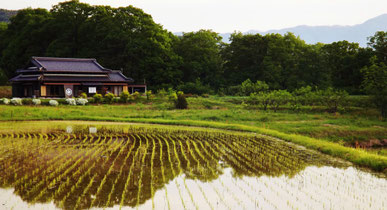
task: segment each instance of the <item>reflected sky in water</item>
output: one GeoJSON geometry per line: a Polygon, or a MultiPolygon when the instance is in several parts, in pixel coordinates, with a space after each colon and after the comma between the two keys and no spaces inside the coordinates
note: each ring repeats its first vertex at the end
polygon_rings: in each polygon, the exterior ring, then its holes
{"type": "MultiPolygon", "coordinates": [[[[34,123],[35,129],[6,129],[4,125],[0,131],[0,208],[11,209],[46,209],[61,208],[66,209],[101,208],[182,209],[384,209],[387,185],[386,179],[353,167],[349,163],[294,145],[257,135],[211,129],[183,128],[149,125],[105,124],[66,123],[54,122],[49,125],[43,122],[34,123]]],[[[24,127],[22,123],[16,127],[24,127]]]]}

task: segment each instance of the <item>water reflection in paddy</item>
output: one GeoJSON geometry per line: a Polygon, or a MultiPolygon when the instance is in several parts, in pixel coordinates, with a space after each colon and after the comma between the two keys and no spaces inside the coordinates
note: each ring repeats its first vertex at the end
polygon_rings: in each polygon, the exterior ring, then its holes
{"type": "Polygon", "coordinates": [[[32,129],[17,130],[3,129],[0,140],[0,180],[1,190],[0,208],[56,208],[74,209],[85,208],[127,208],[216,209],[373,209],[385,209],[385,202],[387,183],[385,178],[380,178],[349,166],[349,164],[303,148],[256,135],[190,128],[171,129],[165,126],[147,126],[116,124],[105,126],[96,123],[92,125],[73,123],[53,123],[49,126],[43,123],[35,123],[32,129]]]}

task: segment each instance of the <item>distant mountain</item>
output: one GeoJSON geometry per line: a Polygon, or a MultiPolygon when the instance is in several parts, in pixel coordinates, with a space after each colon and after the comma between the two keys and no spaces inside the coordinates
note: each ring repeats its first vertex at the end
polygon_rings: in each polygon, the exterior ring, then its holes
{"type": "MultiPolygon", "coordinates": [[[[381,15],[366,21],[364,23],[351,26],[308,26],[304,25],[288,28],[277,30],[271,30],[263,32],[262,31],[252,30],[246,32],[243,34],[254,34],[258,33],[264,35],[270,33],[275,33],[284,34],[288,32],[291,32],[298,36],[307,42],[305,43],[314,44],[318,42],[325,43],[333,43],[331,42],[346,40],[350,42],[355,42],[360,44],[360,46],[365,47],[367,46],[367,37],[373,36],[376,31],[387,31],[387,14],[381,15]]],[[[229,43],[229,38],[232,33],[222,33],[223,41],[229,43]]],[[[181,32],[174,34],[182,34],[181,32]]]]}
{"type": "Polygon", "coordinates": [[[9,22],[10,17],[11,17],[17,14],[17,10],[10,10],[0,9],[0,22],[9,22]]]}
{"type": "MultiPolygon", "coordinates": [[[[367,46],[367,37],[373,36],[376,31],[387,31],[387,14],[384,14],[371,19],[370,19],[363,23],[351,26],[306,26],[304,25],[291,28],[287,28],[278,30],[272,30],[261,33],[263,35],[270,33],[277,33],[284,34],[287,32],[291,32],[298,36],[302,39],[309,43],[313,44],[318,42],[327,43],[331,43],[337,41],[346,40],[350,42],[357,42],[363,47],[367,46]]],[[[249,31],[246,33],[258,33],[255,31],[249,31]]]]}

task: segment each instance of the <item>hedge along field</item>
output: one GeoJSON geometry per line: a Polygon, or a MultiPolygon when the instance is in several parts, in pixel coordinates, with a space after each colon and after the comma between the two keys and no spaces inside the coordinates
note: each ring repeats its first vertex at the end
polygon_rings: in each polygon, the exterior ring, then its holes
{"type": "MultiPolygon", "coordinates": [[[[275,208],[384,208],[385,189],[387,184],[383,174],[372,174],[352,167],[351,164],[292,144],[255,134],[213,129],[154,125],[129,125],[124,123],[86,122],[52,122],[20,122],[0,123],[0,168],[0,188],[14,188],[16,194],[31,207],[41,203],[52,203],[57,207],[65,209],[81,209],[95,207],[126,207],[139,208],[203,209],[226,208],[230,209],[275,208]],[[341,202],[344,198],[352,202],[341,202]]],[[[18,202],[5,208],[17,208],[23,205],[18,202]]]]}

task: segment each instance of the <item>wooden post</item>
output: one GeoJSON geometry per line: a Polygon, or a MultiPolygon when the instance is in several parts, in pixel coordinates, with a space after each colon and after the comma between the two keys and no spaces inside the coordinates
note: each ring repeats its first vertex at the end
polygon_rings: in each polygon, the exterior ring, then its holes
{"type": "Polygon", "coordinates": [[[123,86],[123,93],[124,91],[128,92],[128,86],[124,85],[126,86],[123,86]]]}
{"type": "Polygon", "coordinates": [[[41,97],[45,97],[47,95],[46,92],[46,86],[45,85],[41,85],[40,91],[40,95],[41,97]]]}

